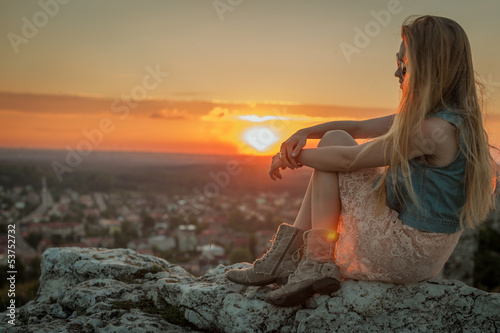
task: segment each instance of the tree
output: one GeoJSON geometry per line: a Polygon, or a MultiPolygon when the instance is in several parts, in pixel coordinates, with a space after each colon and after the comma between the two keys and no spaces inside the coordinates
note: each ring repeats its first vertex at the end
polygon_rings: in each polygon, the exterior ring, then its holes
{"type": "Polygon", "coordinates": [[[484,227],[479,230],[479,237],[478,248],[475,254],[474,277],[474,286],[480,289],[490,292],[496,292],[500,291],[500,267],[498,264],[500,261],[500,233],[495,230],[492,226],[492,220],[489,219],[484,223],[484,227]]]}
{"type": "Polygon", "coordinates": [[[117,232],[113,233],[115,247],[122,248],[126,248],[129,241],[139,238],[138,237],[138,235],[136,227],[130,222],[126,221],[122,223],[122,225],[121,232],[117,232]]]}
{"type": "Polygon", "coordinates": [[[57,234],[53,234],[52,236],[51,234],[51,240],[53,247],[57,247],[63,245],[64,241],[61,235],[57,234]]]}
{"type": "Polygon", "coordinates": [[[257,239],[255,233],[252,233],[249,237],[249,250],[252,258],[256,258],[256,253],[257,239]]]}
{"type": "Polygon", "coordinates": [[[37,249],[38,245],[38,244],[43,237],[44,236],[40,233],[29,233],[25,239],[26,241],[32,248],[37,249]]]}
{"type": "Polygon", "coordinates": [[[154,229],[156,222],[150,215],[145,215],[142,220],[142,225],[145,232],[145,233],[149,233],[154,229]]]}
{"type": "Polygon", "coordinates": [[[248,231],[248,228],[252,226],[248,223],[245,223],[246,219],[244,215],[239,209],[235,208],[230,211],[228,218],[227,223],[229,227],[235,230],[244,231],[248,231]]]}

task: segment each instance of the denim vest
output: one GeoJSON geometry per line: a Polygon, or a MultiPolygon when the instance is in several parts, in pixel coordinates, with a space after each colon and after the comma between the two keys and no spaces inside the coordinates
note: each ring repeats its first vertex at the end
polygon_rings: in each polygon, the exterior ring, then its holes
{"type": "MultiPolygon", "coordinates": [[[[403,181],[400,166],[397,170],[397,176],[401,190],[401,196],[393,190],[393,178],[390,171],[387,178],[387,206],[399,212],[399,219],[405,224],[420,230],[439,233],[454,233],[462,229],[460,222],[460,211],[466,200],[465,176],[466,158],[460,149],[453,161],[446,165],[441,167],[429,165],[419,158],[409,160],[409,166],[412,177],[412,185],[421,207],[416,206],[410,198],[403,181]]],[[[455,125],[460,130],[461,146],[465,150],[462,127],[464,118],[450,110],[444,110],[429,116],[443,119],[455,125]]]]}

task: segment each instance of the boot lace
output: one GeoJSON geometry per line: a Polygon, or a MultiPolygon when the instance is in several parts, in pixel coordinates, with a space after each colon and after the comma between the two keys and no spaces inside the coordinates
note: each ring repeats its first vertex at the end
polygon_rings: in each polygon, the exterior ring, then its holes
{"type": "Polygon", "coordinates": [[[255,263],[263,263],[267,261],[267,260],[270,256],[271,252],[273,252],[274,244],[274,243],[279,242],[282,236],[282,233],[278,232],[279,233],[274,234],[273,238],[270,240],[271,244],[271,247],[267,250],[263,256],[255,261],[255,263]]]}

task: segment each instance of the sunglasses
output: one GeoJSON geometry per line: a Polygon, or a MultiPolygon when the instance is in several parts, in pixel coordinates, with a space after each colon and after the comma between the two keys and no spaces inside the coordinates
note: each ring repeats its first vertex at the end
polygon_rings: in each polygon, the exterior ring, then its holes
{"type": "Polygon", "coordinates": [[[397,68],[399,69],[403,76],[405,75],[407,71],[407,67],[405,63],[399,57],[399,53],[396,53],[397,68]]]}

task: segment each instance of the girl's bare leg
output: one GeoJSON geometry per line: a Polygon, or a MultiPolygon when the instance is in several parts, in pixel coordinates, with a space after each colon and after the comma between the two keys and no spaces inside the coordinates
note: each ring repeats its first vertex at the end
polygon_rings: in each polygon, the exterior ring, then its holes
{"type": "Polygon", "coordinates": [[[311,229],[311,219],[312,221],[311,212],[311,192],[313,177],[312,179],[312,175],[304,197],[299,211],[294,222],[293,226],[298,229],[303,230],[307,230],[311,229]]]}
{"type": "MultiPolygon", "coordinates": [[[[305,245],[302,258],[294,274],[290,275],[288,283],[281,288],[270,292],[265,299],[269,302],[281,306],[295,306],[301,304],[315,293],[329,294],[338,290],[341,284],[340,268],[336,264],[335,259],[336,231],[341,210],[338,176],[338,172],[325,172],[314,170],[299,213],[294,225],[298,228],[306,226],[308,231],[304,235],[305,245]]],[[[352,145],[356,144],[355,140],[344,131],[332,131],[325,134],[321,140],[319,146],[336,145],[352,145]]]]}
{"type": "Polygon", "coordinates": [[[337,230],[337,227],[341,210],[341,206],[338,182],[338,176],[337,172],[325,172],[314,170],[312,177],[311,214],[311,229],[324,229],[337,230]]]}
{"type": "MultiPolygon", "coordinates": [[[[338,181],[338,174],[335,172],[326,172],[314,170],[301,206],[293,226],[302,230],[308,230],[312,228],[316,228],[336,230],[340,215],[341,208],[338,181]]],[[[319,144],[318,147],[337,145],[357,145],[357,142],[347,133],[343,131],[329,131],[324,135],[319,144]]]]}

